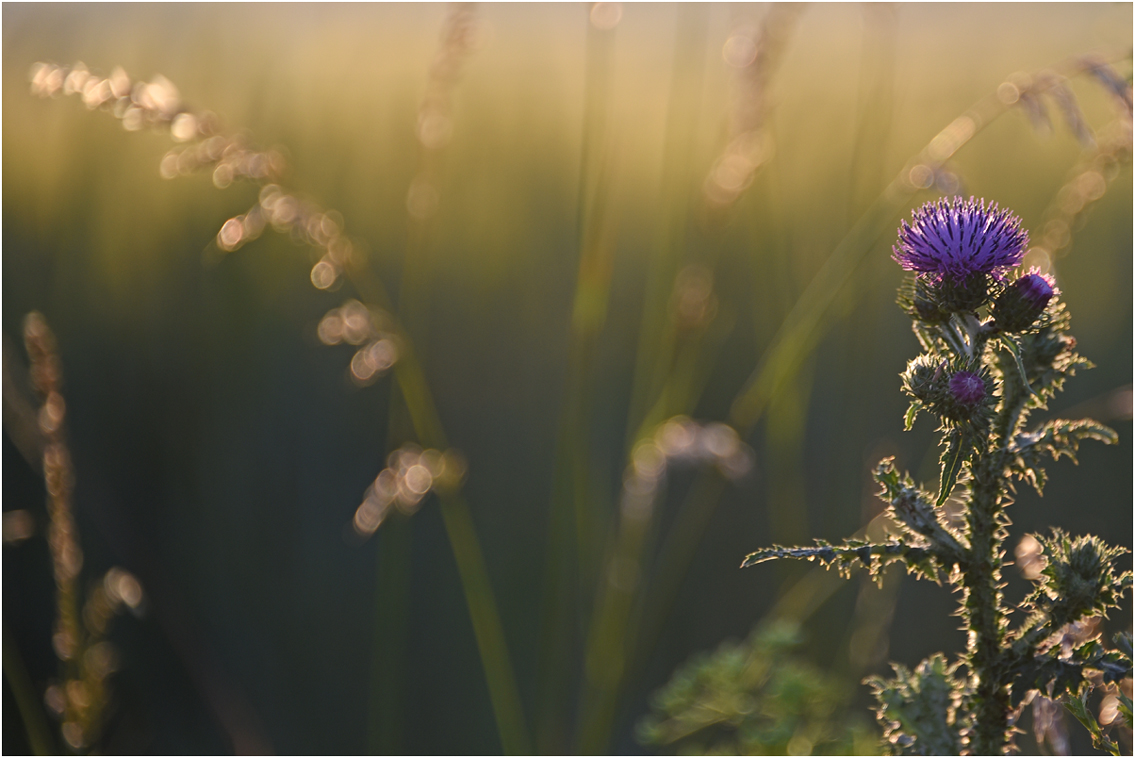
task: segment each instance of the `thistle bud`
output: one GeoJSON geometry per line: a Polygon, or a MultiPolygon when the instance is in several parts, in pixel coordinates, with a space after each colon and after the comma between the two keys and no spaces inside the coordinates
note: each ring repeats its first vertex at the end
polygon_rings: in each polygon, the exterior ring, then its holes
{"type": "Polygon", "coordinates": [[[1044,311],[1055,292],[1054,283],[1051,278],[1034,270],[1018,279],[1001,293],[995,302],[992,312],[996,325],[1006,332],[1020,332],[1029,329],[1044,311]]]}
{"type": "Polygon", "coordinates": [[[944,386],[946,362],[936,360],[928,355],[922,355],[908,363],[907,369],[902,375],[904,391],[930,407],[941,400],[944,386]]]}
{"type": "Polygon", "coordinates": [[[950,377],[949,384],[950,392],[953,399],[957,404],[966,407],[974,407],[985,398],[986,392],[985,383],[979,374],[968,371],[960,371],[955,373],[950,377]]]}

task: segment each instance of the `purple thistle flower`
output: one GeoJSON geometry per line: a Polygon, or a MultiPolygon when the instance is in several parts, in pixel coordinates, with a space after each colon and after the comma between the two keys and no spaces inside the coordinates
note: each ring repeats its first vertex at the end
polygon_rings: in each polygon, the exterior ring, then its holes
{"type": "Polygon", "coordinates": [[[976,274],[991,274],[998,277],[1006,270],[1020,264],[1029,236],[1020,226],[1020,219],[1008,210],[999,210],[995,202],[987,210],[984,200],[978,201],[971,197],[967,202],[956,196],[951,200],[942,199],[924,205],[913,213],[913,225],[903,221],[899,230],[899,245],[893,248],[893,258],[905,270],[929,274],[937,281],[946,276],[955,282],[961,282],[976,274]]]}
{"type": "Polygon", "coordinates": [[[976,405],[984,398],[986,393],[984,380],[978,374],[968,371],[960,371],[955,373],[950,377],[949,384],[950,391],[955,401],[961,405],[971,407],[976,405]]]}

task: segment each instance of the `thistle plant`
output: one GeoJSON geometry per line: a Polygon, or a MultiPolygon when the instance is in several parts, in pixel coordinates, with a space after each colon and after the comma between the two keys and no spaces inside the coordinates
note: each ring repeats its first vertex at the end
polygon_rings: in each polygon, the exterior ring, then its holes
{"type": "MultiPolygon", "coordinates": [[[[1105,616],[1131,587],[1132,573],[1117,570],[1116,561],[1126,550],[1109,546],[1095,536],[1073,537],[1056,528],[1048,535],[1034,535],[1045,562],[1029,595],[1014,605],[1004,598],[1001,576],[1009,520],[1006,511],[1019,480],[1043,491],[1046,458],[1075,457],[1081,440],[1117,441],[1116,432],[1092,420],[1051,420],[1030,429],[1027,418],[1061,390],[1064,380],[1092,364],[1076,352],[1067,309],[1052,278],[1036,270],[1019,270],[1029,238],[1015,214],[979,200],[955,198],[926,204],[901,225],[892,258],[910,274],[899,291],[898,304],[910,318],[923,353],[910,361],[902,376],[902,389],[910,398],[906,430],[924,410],[938,420],[941,437],[940,479],[936,495],[916,485],[910,476],[897,472],[892,458],[883,459],[873,472],[895,533],[884,541],[850,540],[836,546],[820,540],[812,547],[772,547],[748,555],[743,568],[781,557],[816,561],[845,575],[860,565],[878,580],[884,567],[897,562],[912,575],[956,588],[960,597],[958,612],[967,635],[966,651],[954,662],[939,652],[910,670],[896,664],[893,679],[869,678],[888,749],[898,754],[1002,754],[1011,749],[1016,720],[1023,703],[1039,694],[1062,701],[1091,732],[1095,747],[1119,753],[1085,705],[1091,690],[1132,676],[1130,634],[1115,638],[1119,649],[1108,649],[1096,635],[1073,646],[1062,645],[1063,630],[1086,620],[1105,616]],[[964,527],[954,528],[942,508],[952,495],[964,503],[964,527]]],[[[1131,724],[1131,699],[1121,696],[1119,710],[1131,724]]]]}

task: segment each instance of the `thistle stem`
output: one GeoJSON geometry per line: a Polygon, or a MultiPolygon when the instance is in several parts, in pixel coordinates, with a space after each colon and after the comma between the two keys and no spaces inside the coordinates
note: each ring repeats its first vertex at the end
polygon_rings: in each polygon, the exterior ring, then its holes
{"type": "Polygon", "coordinates": [[[972,468],[973,486],[967,517],[970,546],[962,580],[965,591],[963,612],[968,633],[967,649],[968,665],[975,684],[974,701],[974,734],[971,745],[973,754],[1000,755],[1005,747],[1010,707],[1009,694],[1004,677],[1003,655],[1005,623],[1000,588],[1001,544],[1005,536],[1002,498],[1005,486],[1004,473],[1005,454],[1022,417],[1028,393],[1011,360],[1001,354],[1000,366],[1004,377],[1002,399],[990,442],[976,457],[972,468]]]}
{"type": "Polygon", "coordinates": [[[1002,536],[1000,527],[1002,486],[998,452],[984,454],[974,467],[973,492],[967,516],[970,547],[962,582],[966,592],[963,608],[968,634],[967,651],[968,663],[975,686],[974,701],[975,732],[971,746],[974,754],[997,755],[1002,754],[1005,743],[1009,705],[1008,692],[1001,679],[1000,659],[1004,633],[1004,624],[999,585],[1001,560],[1000,547],[1002,536]]]}

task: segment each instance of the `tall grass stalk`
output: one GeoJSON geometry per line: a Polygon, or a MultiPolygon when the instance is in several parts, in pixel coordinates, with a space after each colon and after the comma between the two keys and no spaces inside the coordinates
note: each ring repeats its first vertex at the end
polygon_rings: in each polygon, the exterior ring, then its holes
{"type": "MultiPolygon", "coordinates": [[[[674,347],[672,327],[665,316],[667,299],[685,246],[692,188],[688,185],[701,91],[709,8],[697,5],[680,5],[677,11],[676,40],[664,141],[662,175],[660,180],[662,213],[655,244],[657,250],[647,265],[647,279],[628,417],[627,454],[638,441],[642,423],[662,391],[674,347]]],[[[630,519],[618,516],[603,562],[605,569],[596,576],[596,593],[585,645],[583,690],[580,705],[577,750],[588,754],[605,752],[618,700],[625,660],[630,653],[624,631],[637,577],[613,578],[612,567],[627,566],[637,574],[650,520],[648,516],[630,519]]]]}
{"type": "Polygon", "coordinates": [[[646,283],[627,427],[627,452],[634,447],[644,418],[660,393],[673,347],[670,319],[665,318],[666,304],[685,248],[693,189],[691,185],[693,143],[697,127],[703,80],[709,7],[697,4],[684,4],[677,7],[677,25],[668,109],[665,127],[660,188],[660,211],[654,246],[656,252],[647,262],[646,283]]]}
{"type": "Polygon", "coordinates": [[[576,649],[588,620],[581,600],[593,583],[597,566],[596,545],[603,514],[597,507],[589,453],[589,442],[594,394],[592,373],[597,340],[605,324],[613,262],[613,226],[608,198],[612,175],[610,120],[614,44],[621,9],[593,3],[588,10],[583,121],[577,197],[576,226],[579,260],[570,327],[565,385],[559,418],[549,515],[548,550],[543,593],[536,719],[537,749],[546,754],[567,752],[568,724],[576,649]]]}
{"type": "MultiPolygon", "coordinates": [[[[416,344],[426,344],[429,329],[427,303],[432,233],[441,174],[447,133],[452,131],[452,91],[468,53],[468,35],[475,22],[475,6],[451,4],[442,25],[438,49],[432,64],[417,115],[418,166],[407,193],[407,236],[403,253],[396,314],[405,331],[413,334],[416,344]]],[[[392,754],[403,752],[401,741],[405,707],[400,695],[405,691],[404,666],[408,636],[410,565],[414,526],[412,519],[395,514],[381,529],[375,599],[375,632],[371,685],[370,745],[373,752],[392,754]]],[[[406,391],[397,383],[390,388],[387,417],[386,450],[397,450],[405,441],[416,438],[413,417],[408,410],[406,391]]],[[[417,399],[420,414],[433,404],[417,399]]],[[[416,386],[412,381],[407,388],[412,395],[416,386]]],[[[433,433],[440,429],[440,423],[435,421],[433,433]]]]}
{"type": "Polygon", "coordinates": [[[36,692],[21,655],[6,625],[3,630],[3,667],[5,678],[13,694],[31,751],[36,755],[52,755],[58,752],[42,710],[41,699],[36,692]]]}

